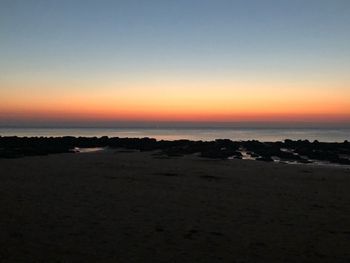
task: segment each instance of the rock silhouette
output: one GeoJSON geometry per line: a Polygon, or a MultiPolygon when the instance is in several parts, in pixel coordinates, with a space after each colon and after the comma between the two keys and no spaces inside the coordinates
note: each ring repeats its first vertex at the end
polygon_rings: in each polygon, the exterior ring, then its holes
{"type": "Polygon", "coordinates": [[[233,158],[242,159],[241,149],[246,150],[249,155],[257,160],[266,161],[273,161],[273,156],[283,161],[293,161],[301,163],[307,163],[311,160],[326,161],[334,163],[350,165],[350,144],[347,140],[342,143],[329,143],[316,141],[300,140],[295,141],[287,139],[283,142],[261,142],[256,140],[246,141],[234,141],[227,139],[218,139],[214,141],[201,141],[179,140],[170,141],[166,140],[157,140],[153,138],[129,138],[109,137],[105,136],[101,137],[74,137],[70,136],[60,137],[19,137],[15,136],[5,137],[0,137],[0,158],[17,158],[25,156],[44,155],[62,153],[73,153],[75,147],[84,148],[99,147],[120,148],[144,151],[150,151],[159,150],[161,154],[168,156],[182,156],[188,154],[199,154],[199,156],[207,158],[222,159],[233,158]]]}

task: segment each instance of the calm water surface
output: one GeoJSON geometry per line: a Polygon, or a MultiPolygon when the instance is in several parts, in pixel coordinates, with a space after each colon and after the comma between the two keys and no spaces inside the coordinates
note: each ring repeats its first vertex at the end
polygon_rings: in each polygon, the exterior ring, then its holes
{"type": "Polygon", "coordinates": [[[297,139],[317,140],[325,142],[342,142],[345,140],[350,140],[350,128],[338,129],[332,129],[326,128],[316,129],[296,128],[298,129],[282,128],[271,128],[267,129],[261,128],[175,128],[113,128],[0,128],[0,136],[81,136],[90,137],[94,136],[125,137],[151,137],[159,140],[163,139],[168,140],[186,139],[195,140],[211,140],[220,139],[243,140],[278,141],[288,139],[299,140],[297,139]]]}

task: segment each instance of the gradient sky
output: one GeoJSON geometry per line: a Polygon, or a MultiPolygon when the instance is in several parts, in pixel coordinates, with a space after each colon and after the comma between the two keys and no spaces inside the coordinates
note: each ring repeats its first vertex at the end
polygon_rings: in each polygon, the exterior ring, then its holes
{"type": "Polygon", "coordinates": [[[350,1],[346,0],[245,0],[239,1],[209,0],[110,1],[68,0],[53,1],[47,0],[0,0],[0,124],[29,121],[135,121],[277,121],[350,122],[350,1]]]}

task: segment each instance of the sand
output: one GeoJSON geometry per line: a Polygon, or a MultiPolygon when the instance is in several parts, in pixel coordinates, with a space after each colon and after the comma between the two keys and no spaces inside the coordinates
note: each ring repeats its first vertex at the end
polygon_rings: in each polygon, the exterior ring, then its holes
{"type": "Polygon", "coordinates": [[[350,262],[350,168],[279,164],[245,160],[210,160],[192,156],[165,158],[146,152],[103,151],[94,153],[63,154],[15,159],[0,159],[0,262],[242,262],[350,262]]]}

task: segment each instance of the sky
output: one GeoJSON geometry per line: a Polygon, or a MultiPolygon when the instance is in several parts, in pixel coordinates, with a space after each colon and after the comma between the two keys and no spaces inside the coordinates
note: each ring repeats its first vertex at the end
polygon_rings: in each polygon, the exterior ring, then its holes
{"type": "Polygon", "coordinates": [[[157,0],[94,1],[88,0],[44,0],[0,0],[0,125],[19,123],[83,122],[148,122],[303,122],[350,123],[350,1],[346,0],[236,0],[157,0]]]}

